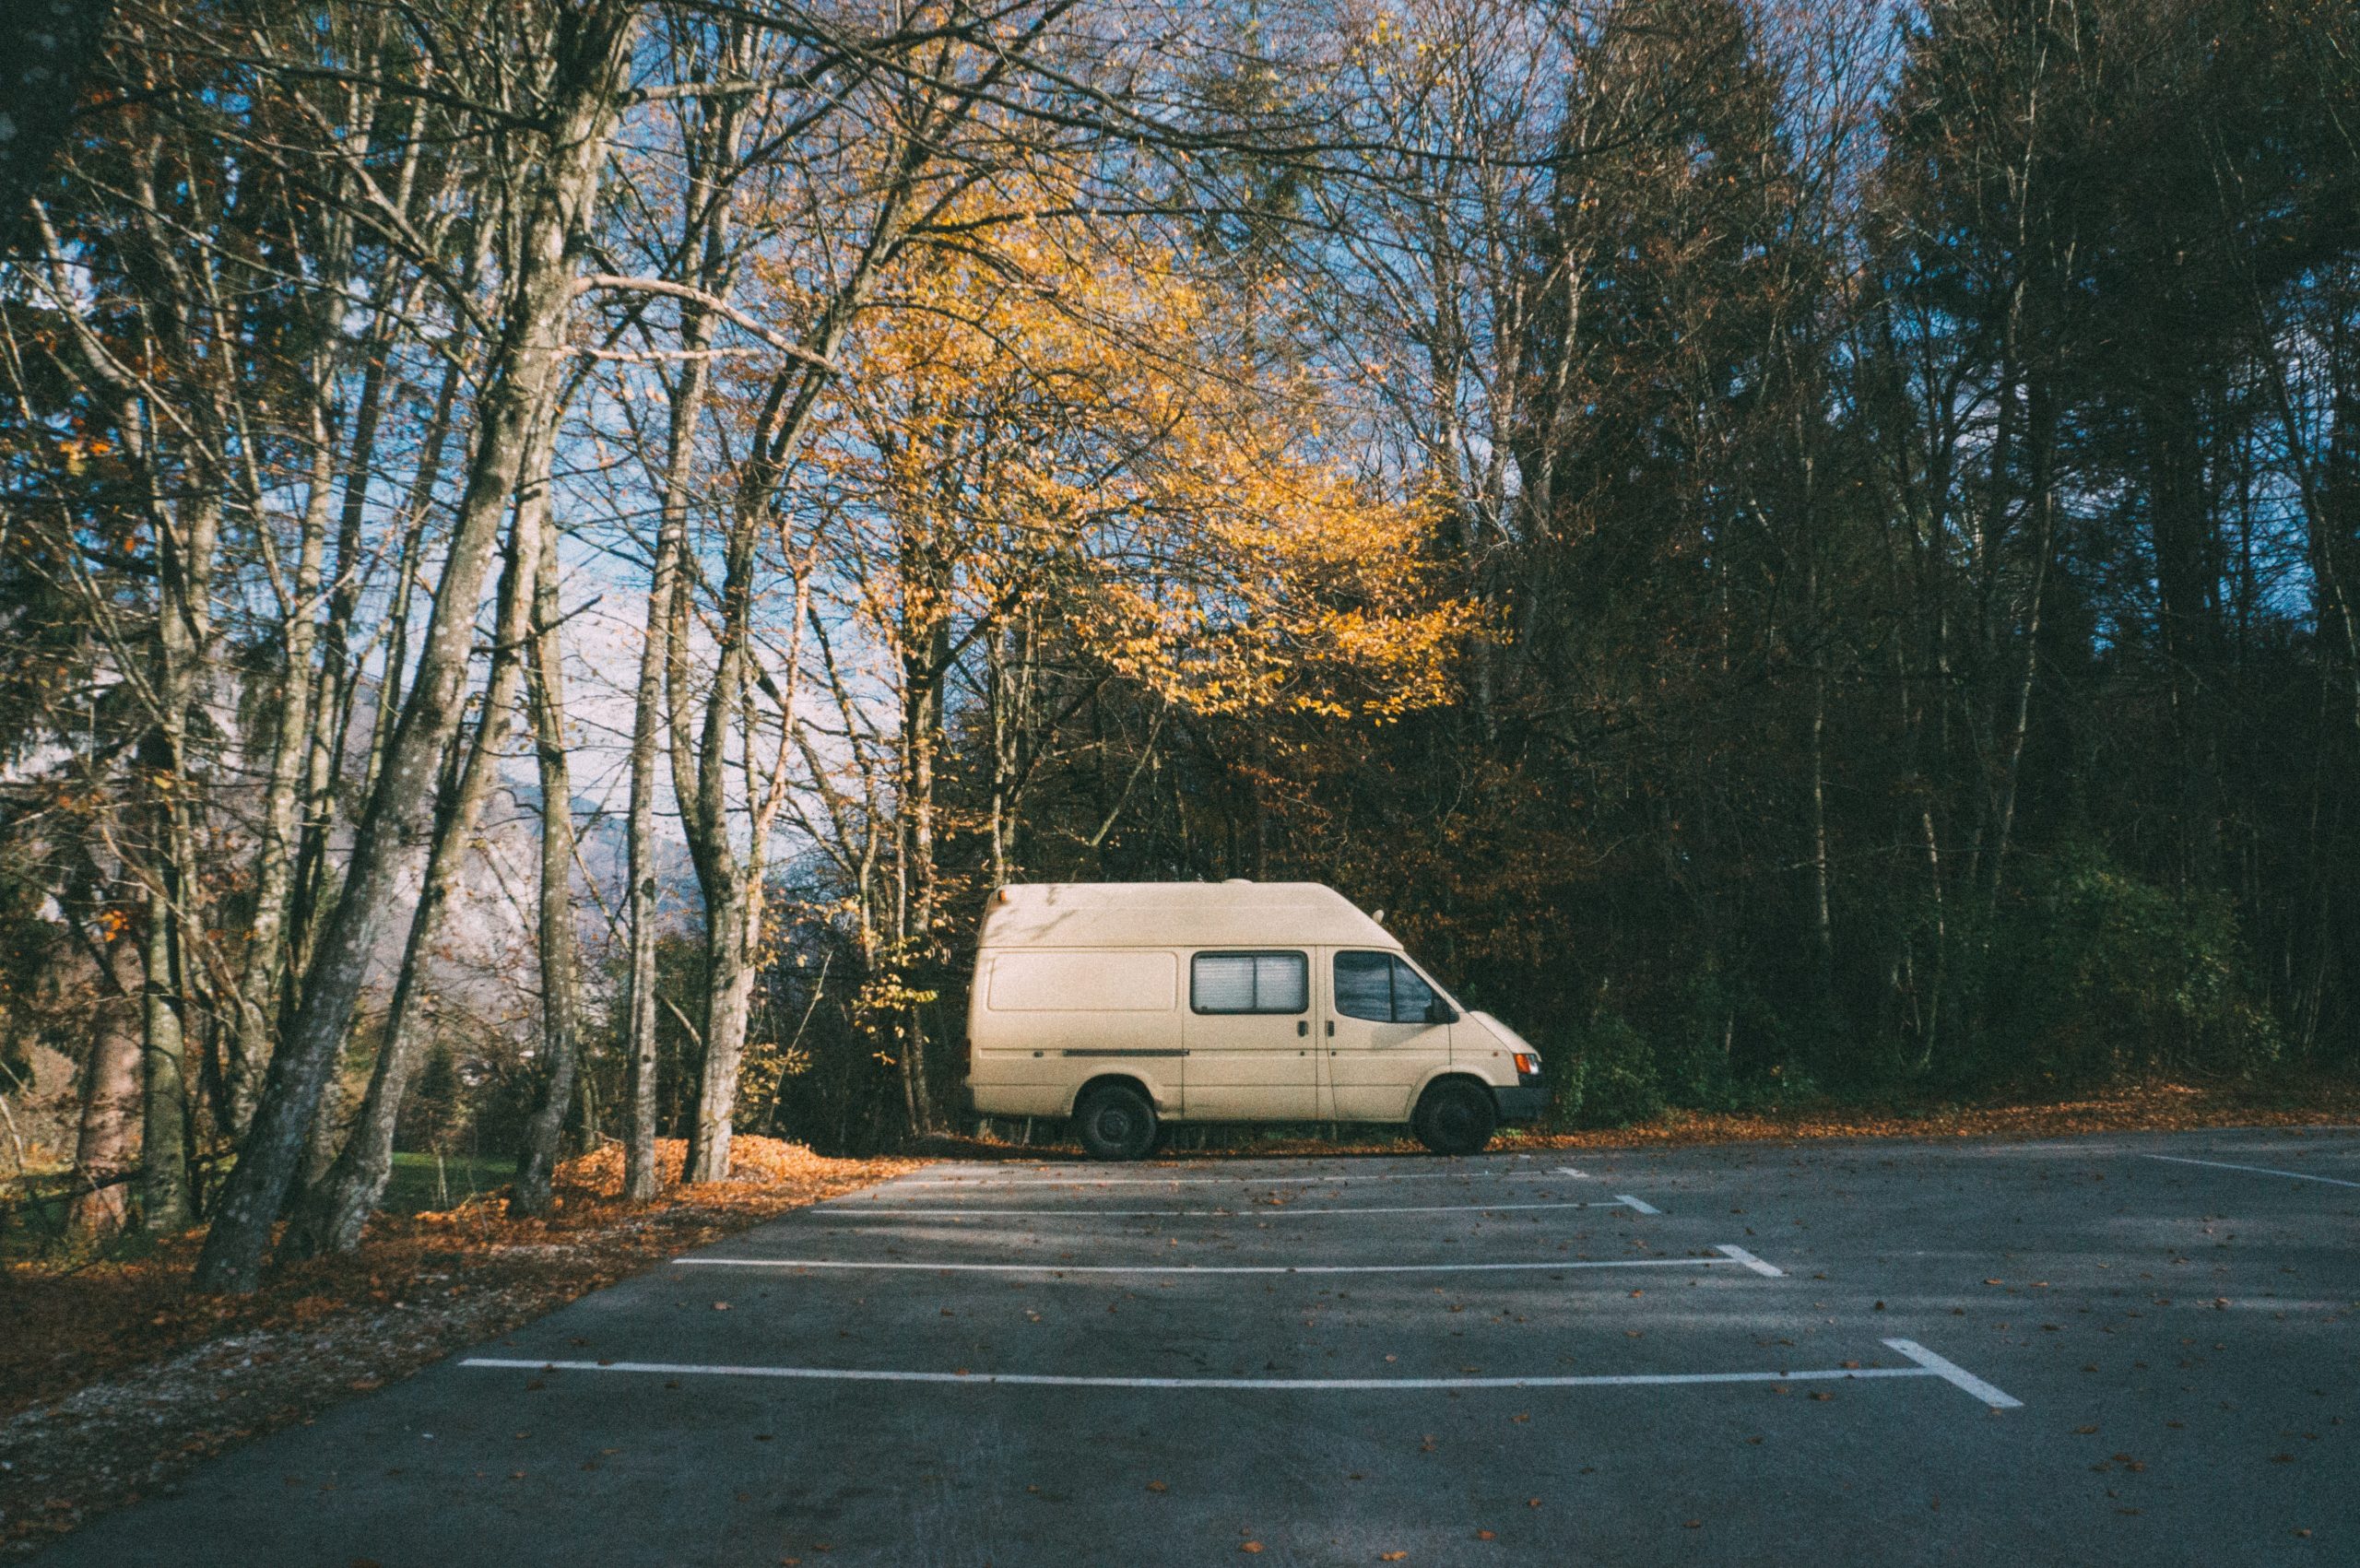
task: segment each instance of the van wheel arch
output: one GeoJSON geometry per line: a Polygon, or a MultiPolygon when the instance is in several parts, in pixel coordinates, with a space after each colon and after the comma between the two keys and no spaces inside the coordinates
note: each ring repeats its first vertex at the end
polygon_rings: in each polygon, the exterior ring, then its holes
{"type": "Polygon", "coordinates": [[[1098,1160],[1139,1160],[1151,1153],[1162,1126],[1150,1091],[1139,1080],[1127,1075],[1109,1074],[1092,1079],[1078,1091],[1071,1108],[1070,1124],[1088,1155],[1098,1160]]]}
{"type": "Polygon", "coordinates": [[[1410,1114],[1410,1130],[1432,1151],[1448,1155],[1465,1155],[1479,1152],[1489,1143],[1499,1123],[1499,1109],[1494,1088],[1481,1078],[1463,1072],[1446,1071],[1430,1079],[1421,1090],[1410,1114]]]}
{"type": "Polygon", "coordinates": [[[1108,1072],[1092,1077],[1079,1087],[1066,1106],[1067,1116],[1070,1117],[1090,1095],[1100,1089],[1111,1086],[1130,1090],[1147,1101],[1152,1109],[1155,1104],[1154,1095],[1149,1086],[1134,1074],[1120,1072],[1108,1072]]]}

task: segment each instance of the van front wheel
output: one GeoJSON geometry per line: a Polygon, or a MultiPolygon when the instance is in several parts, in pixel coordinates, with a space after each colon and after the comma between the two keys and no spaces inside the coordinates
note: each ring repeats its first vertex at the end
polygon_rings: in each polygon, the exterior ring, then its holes
{"type": "Polygon", "coordinates": [[[1089,1091],[1076,1109],[1074,1120],[1083,1149],[1095,1160],[1133,1161],[1145,1157],[1154,1146],[1159,1126],[1152,1106],[1140,1092],[1121,1084],[1107,1084],[1089,1091]]]}
{"type": "Polygon", "coordinates": [[[1462,1080],[1446,1080],[1431,1088],[1422,1099],[1412,1117],[1412,1130],[1421,1142],[1434,1153],[1456,1156],[1478,1153],[1490,1142],[1498,1118],[1491,1095],[1474,1084],[1462,1080]]]}

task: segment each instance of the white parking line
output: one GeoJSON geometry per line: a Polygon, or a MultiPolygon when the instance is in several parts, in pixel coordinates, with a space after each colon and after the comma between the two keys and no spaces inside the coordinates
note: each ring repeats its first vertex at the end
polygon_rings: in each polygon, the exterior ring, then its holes
{"type": "Polygon", "coordinates": [[[1234,1208],[1171,1209],[1054,1208],[927,1208],[850,1205],[835,1202],[814,1206],[808,1212],[868,1219],[918,1217],[929,1218],[1070,1217],[1206,1217],[1234,1218],[1325,1217],[1468,1212],[1484,1213],[1517,1210],[1625,1208],[1648,1215],[1661,1212],[1625,1196],[1608,1201],[1526,1203],[1331,1208],[1245,1206],[1234,1208]]]}
{"type": "Polygon", "coordinates": [[[1219,1266],[1164,1265],[1083,1266],[1044,1263],[997,1264],[993,1263],[695,1257],[675,1258],[675,1266],[779,1269],[887,1270],[1001,1273],[1033,1275],[1344,1275],[1499,1272],[1560,1272],[1577,1269],[1704,1267],[1736,1264],[1770,1277],[1783,1277],[1783,1272],[1740,1248],[1721,1245],[1718,1256],[1535,1262],[1379,1265],[1219,1266]]]}
{"type": "Polygon", "coordinates": [[[1645,1215],[1659,1215],[1661,1210],[1630,1195],[1617,1195],[1617,1201],[1636,1212],[1645,1215]]]}
{"type": "Polygon", "coordinates": [[[868,1369],[471,1357],[459,1363],[466,1367],[538,1372],[581,1372],[683,1376],[715,1376],[830,1382],[935,1384],[1135,1389],[1399,1392],[1431,1390],[1575,1388],[1835,1382],[1936,1377],[1953,1384],[1997,1408],[2015,1408],[2021,1403],[1909,1341],[1887,1341],[1888,1345],[1919,1363],[1910,1367],[1714,1373],[1395,1378],[1173,1377],[933,1372],[868,1369]]]}
{"type": "Polygon", "coordinates": [[[1784,1271],[1767,1263],[1741,1247],[1731,1244],[1719,1244],[1715,1250],[1758,1274],[1771,1278],[1784,1278],[1784,1271]]]}
{"type": "MultiPolygon", "coordinates": [[[[1113,1177],[1044,1173],[1027,1180],[995,1178],[904,1178],[877,1191],[928,1186],[1001,1189],[1021,1187],[1206,1185],[1277,1185],[1431,1180],[1470,1180],[1484,1177],[1503,1179],[1540,1179],[1546,1173],[1476,1169],[1460,1171],[1357,1173],[1339,1175],[1113,1177]]],[[[1578,1171],[1560,1171],[1558,1174],[1579,1176],[1578,1171]]]]}
{"type": "Polygon", "coordinates": [[[1885,1338],[1882,1343],[1994,1409],[2019,1409],[2023,1403],[1990,1384],[1969,1373],[1953,1362],[1913,1341],[1904,1338],[1885,1338]]]}
{"type": "Polygon", "coordinates": [[[2250,1173],[2360,1189],[2360,1182],[2236,1163],[2154,1154],[2142,1156],[2150,1160],[2250,1173]]]}

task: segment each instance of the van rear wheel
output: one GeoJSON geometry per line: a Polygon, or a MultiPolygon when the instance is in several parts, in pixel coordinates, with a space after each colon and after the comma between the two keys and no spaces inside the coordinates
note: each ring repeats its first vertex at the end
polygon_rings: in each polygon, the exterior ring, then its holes
{"type": "Polygon", "coordinates": [[[1433,1086],[1421,1100],[1412,1118],[1412,1132],[1428,1149],[1438,1154],[1457,1156],[1478,1153],[1489,1144],[1497,1124],[1497,1113],[1491,1095],[1475,1084],[1462,1080],[1448,1080],[1433,1086]]]}
{"type": "Polygon", "coordinates": [[[1077,1108],[1073,1118],[1082,1147],[1092,1158],[1107,1161],[1134,1161],[1145,1157],[1154,1146],[1159,1126],[1152,1106],[1139,1091],[1122,1084],[1106,1084],[1088,1091],[1077,1108]]]}

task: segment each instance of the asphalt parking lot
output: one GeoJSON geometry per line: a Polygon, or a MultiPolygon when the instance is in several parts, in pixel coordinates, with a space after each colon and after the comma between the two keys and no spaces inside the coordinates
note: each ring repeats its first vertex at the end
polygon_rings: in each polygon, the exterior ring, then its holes
{"type": "Polygon", "coordinates": [[[993,1564],[1676,1562],[2357,1563],[2360,1549],[2360,1129],[2108,1137],[2036,1143],[1847,1143],[1612,1154],[1225,1161],[1150,1166],[941,1166],[743,1234],[218,1461],[182,1490],[94,1523],[41,1558],[62,1564],[993,1564]]]}

